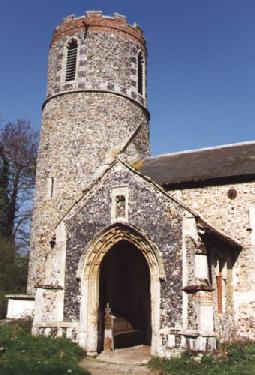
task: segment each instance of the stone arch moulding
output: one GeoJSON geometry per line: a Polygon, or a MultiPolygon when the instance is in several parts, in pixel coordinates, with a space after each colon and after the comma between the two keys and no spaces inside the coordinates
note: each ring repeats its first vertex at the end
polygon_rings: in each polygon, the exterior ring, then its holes
{"type": "Polygon", "coordinates": [[[160,327],[160,280],[164,280],[165,276],[163,262],[159,250],[143,235],[131,226],[116,223],[103,231],[89,246],[80,260],[76,276],[81,281],[81,288],[79,334],[78,339],[79,345],[85,349],[88,355],[95,355],[97,351],[98,334],[97,325],[99,301],[99,277],[100,265],[103,258],[113,245],[122,240],[126,240],[136,246],[143,254],[147,262],[150,272],[151,317],[152,338],[151,343],[151,354],[156,355],[159,349],[160,343],[159,331],[160,327]]]}

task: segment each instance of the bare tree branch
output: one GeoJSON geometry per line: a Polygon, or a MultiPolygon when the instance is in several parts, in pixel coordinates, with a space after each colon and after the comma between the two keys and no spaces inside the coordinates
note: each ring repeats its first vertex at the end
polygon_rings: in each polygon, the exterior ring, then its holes
{"type": "MultiPolygon", "coordinates": [[[[29,121],[19,120],[15,123],[10,122],[0,127],[0,157],[4,157],[8,166],[8,183],[0,193],[5,196],[8,201],[6,217],[6,222],[4,228],[0,228],[0,232],[7,238],[11,238],[15,241],[16,249],[27,247],[32,213],[32,205],[35,182],[36,159],[38,143],[38,133],[32,130],[29,121]]],[[[0,173],[1,171],[1,162],[0,164],[0,173]]]]}

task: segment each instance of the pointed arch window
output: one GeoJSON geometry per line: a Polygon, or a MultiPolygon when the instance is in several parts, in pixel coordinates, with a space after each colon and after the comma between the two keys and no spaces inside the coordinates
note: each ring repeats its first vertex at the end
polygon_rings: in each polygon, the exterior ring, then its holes
{"type": "Polygon", "coordinates": [[[73,39],[68,43],[67,47],[67,51],[66,70],[66,82],[75,80],[76,74],[76,64],[77,60],[78,42],[74,39],[73,39]]]}
{"type": "Polygon", "coordinates": [[[144,57],[142,52],[139,52],[138,55],[138,64],[137,68],[138,74],[138,93],[142,95],[144,95],[144,74],[144,57]]]}

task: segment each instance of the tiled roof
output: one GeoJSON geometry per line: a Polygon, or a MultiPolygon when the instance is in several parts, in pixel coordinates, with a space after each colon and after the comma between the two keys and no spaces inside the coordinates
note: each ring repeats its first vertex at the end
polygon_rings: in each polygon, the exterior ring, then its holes
{"type": "Polygon", "coordinates": [[[204,149],[167,154],[151,157],[145,160],[143,165],[140,169],[141,173],[151,178],[156,182],[162,185],[192,182],[198,182],[207,180],[224,178],[229,177],[250,177],[255,174],[255,142],[245,142],[232,145],[225,145],[217,147],[204,149]]]}

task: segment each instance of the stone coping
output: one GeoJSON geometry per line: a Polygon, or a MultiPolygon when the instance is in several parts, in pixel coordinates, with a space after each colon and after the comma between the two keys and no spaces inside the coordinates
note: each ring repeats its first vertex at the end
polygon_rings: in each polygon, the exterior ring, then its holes
{"type": "Polygon", "coordinates": [[[183,288],[183,292],[184,291],[189,294],[192,294],[201,291],[211,292],[215,290],[214,289],[211,285],[205,284],[199,284],[201,285],[195,284],[191,284],[193,285],[188,285],[183,288]]]}
{"type": "Polygon", "coordinates": [[[57,321],[53,321],[51,322],[45,322],[37,323],[33,324],[33,327],[40,328],[77,328],[79,324],[79,322],[69,322],[57,321]]]}
{"type": "Polygon", "coordinates": [[[205,337],[216,337],[216,333],[207,331],[190,330],[185,330],[180,332],[180,333],[182,336],[191,337],[196,337],[200,336],[205,337]]]}
{"type": "Polygon", "coordinates": [[[34,295],[20,294],[11,294],[9,295],[5,295],[5,298],[16,300],[35,300],[35,296],[34,295]]]}
{"type": "Polygon", "coordinates": [[[38,284],[37,286],[36,284],[36,289],[45,289],[58,290],[62,290],[64,289],[63,286],[58,285],[44,284],[38,284]]]}
{"type": "Polygon", "coordinates": [[[148,120],[150,120],[150,112],[147,110],[145,102],[143,105],[139,100],[131,97],[131,95],[126,94],[118,92],[113,90],[97,89],[81,89],[77,88],[79,89],[64,90],[54,94],[48,96],[42,105],[42,110],[43,110],[45,106],[51,99],[68,94],[79,93],[85,92],[86,93],[102,93],[111,94],[119,96],[121,96],[128,99],[134,103],[138,105],[143,109],[147,116],[148,120]]]}

